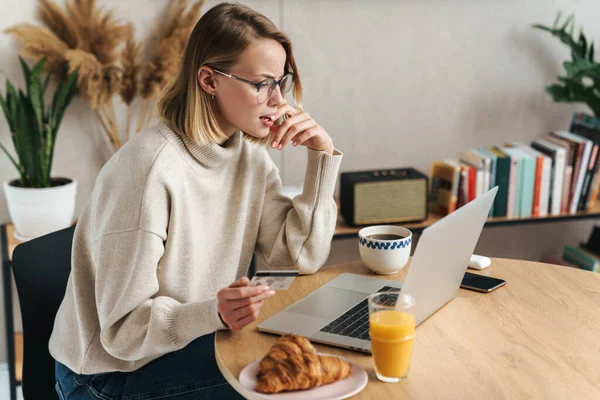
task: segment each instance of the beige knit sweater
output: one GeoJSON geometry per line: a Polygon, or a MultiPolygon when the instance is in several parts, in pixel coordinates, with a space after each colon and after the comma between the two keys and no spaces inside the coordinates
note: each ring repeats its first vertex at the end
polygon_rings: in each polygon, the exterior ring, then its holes
{"type": "Polygon", "coordinates": [[[342,155],[309,150],[303,193],[291,200],[280,193],[281,183],[277,169],[264,148],[250,142],[238,131],[223,145],[200,146],[176,133],[161,123],[138,134],[110,159],[99,174],[92,194],[78,221],[73,244],[72,269],[64,299],[57,314],[49,346],[52,356],[78,374],[93,374],[114,371],[132,371],[165,354],[182,348],[198,337],[225,328],[218,315],[216,295],[219,290],[245,275],[254,252],[273,268],[296,268],[305,274],[315,273],[327,259],[336,221],[336,207],[333,197],[336,179],[342,155]]]}

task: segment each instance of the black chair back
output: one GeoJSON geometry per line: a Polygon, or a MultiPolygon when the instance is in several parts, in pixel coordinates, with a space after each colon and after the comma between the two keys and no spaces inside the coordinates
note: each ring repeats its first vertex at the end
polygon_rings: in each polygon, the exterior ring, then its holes
{"type": "Polygon", "coordinates": [[[12,260],[13,269],[20,305],[23,329],[23,364],[22,385],[24,400],[45,399],[59,399],[54,389],[55,381],[55,367],[54,360],[48,351],[48,343],[51,335],[56,314],[65,294],[67,283],[71,268],[71,253],[74,230],[75,226],[43,236],[18,245],[14,250],[12,260]]]}

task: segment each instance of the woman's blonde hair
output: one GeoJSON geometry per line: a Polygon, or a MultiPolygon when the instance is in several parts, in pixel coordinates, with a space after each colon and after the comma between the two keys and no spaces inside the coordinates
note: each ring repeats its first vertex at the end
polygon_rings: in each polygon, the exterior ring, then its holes
{"type": "MultiPolygon", "coordinates": [[[[237,62],[239,55],[256,39],[272,39],[281,44],[286,53],[285,72],[294,72],[294,87],[293,96],[297,105],[301,106],[302,88],[299,75],[293,54],[291,42],[268,18],[244,5],[238,4],[222,3],[208,10],[200,19],[194,28],[187,43],[178,71],[161,92],[157,101],[158,116],[174,131],[202,145],[212,143],[222,143],[228,138],[217,123],[210,95],[201,88],[198,81],[197,72],[202,65],[209,65],[217,70],[227,71],[237,62]]],[[[269,141],[269,137],[259,140],[248,135],[244,135],[250,140],[264,144],[269,141]]]]}

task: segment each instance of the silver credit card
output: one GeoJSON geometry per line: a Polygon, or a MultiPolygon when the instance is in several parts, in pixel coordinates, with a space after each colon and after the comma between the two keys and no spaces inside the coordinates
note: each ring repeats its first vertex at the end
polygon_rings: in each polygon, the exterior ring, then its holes
{"type": "Polygon", "coordinates": [[[250,281],[249,286],[255,286],[261,284],[267,285],[271,290],[287,290],[300,272],[296,270],[260,270],[262,271],[257,271],[250,281]]]}

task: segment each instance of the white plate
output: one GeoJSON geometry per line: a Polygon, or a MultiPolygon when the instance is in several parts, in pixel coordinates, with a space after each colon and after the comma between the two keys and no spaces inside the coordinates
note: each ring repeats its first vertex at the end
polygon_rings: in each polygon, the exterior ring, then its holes
{"type": "MultiPolygon", "coordinates": [[[[239,380],[241,385],[255,396],[263,399],[284,400],[300,400],[307,399],[314,400],[345,399],[358,393],[365,387],[368,382],[368,376],[366,372],[362,367],[343,357],[335,356],[350,363],[353,366],[350,374],[347,378],[332,383],[308,390],[301,390],[290,392],[283,392],[276,394],[263,394],[254,390],[257,382],[256,377],[259,370],[260,359],[246,366],[240,374],[239,380]]],[[[316,353],[323,356],[333,356],[329,354],[316,353]]]]}

